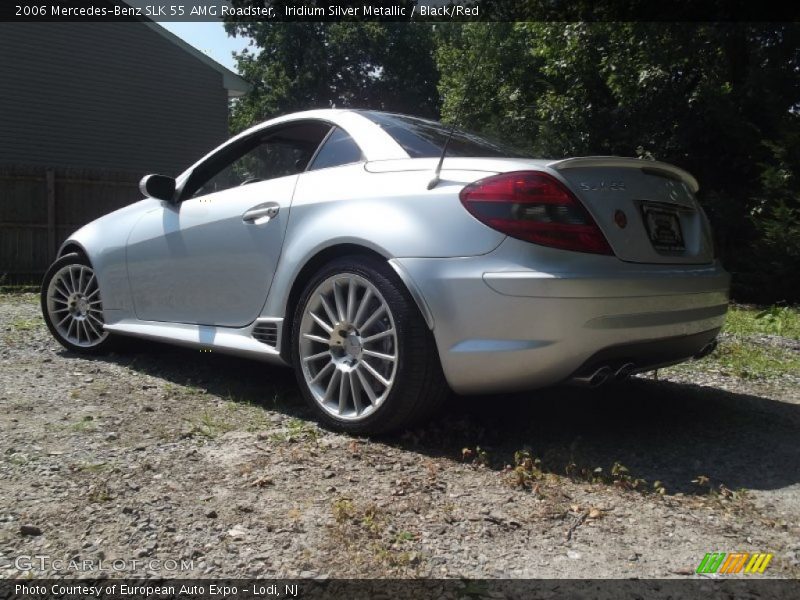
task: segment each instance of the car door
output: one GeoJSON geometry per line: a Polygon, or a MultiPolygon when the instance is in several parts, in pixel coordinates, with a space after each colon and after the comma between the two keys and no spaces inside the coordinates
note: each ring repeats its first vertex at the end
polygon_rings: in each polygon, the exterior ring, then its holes
{"type": "Polygon", "coordinates": [[[319,121],[303,121],[273,127],[224,147],[194,169],[178,192],[176,202],[162,202],[160,207],[147,213],[135,225],[128,238],[126,260],[136,317],[143,320],[237,327],[247,325],[257,317],[265,301],[281,251],[293,193],[299,172],[303,171],[330,129],[330,125],[319,121]]]}

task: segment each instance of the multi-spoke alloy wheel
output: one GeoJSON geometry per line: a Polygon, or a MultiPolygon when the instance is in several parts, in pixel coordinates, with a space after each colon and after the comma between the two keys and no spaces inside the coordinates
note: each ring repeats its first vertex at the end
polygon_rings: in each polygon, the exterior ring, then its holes
{"type": "Polygon", "coordinates": [[[385,260],[366,256],[352,256],[337,259],[321,269],[307,284],[294,313],[291,331],[292,360],[303,395],[322,421],[334,428],[354,433],[380,433],[405,426],[429,414],[440,404],[447,391],[432,336],[404,285],[385,260]]]}
{"type": "Polygon", "coordinates": [[[393,317],[388,304],[375,286],[360,275],[346,273],[329,277],[317,286],[306,305],[301,324],[299,346],[303,375],[312,394],[321,407],[335,417],[346,420],[363,418],[380,406],[392,389],[396,374],[398,359],[397,335],[393,317]]]}
{"type": "Polygon", "coordinates": [[[49,328],[58,341],[68,349],[79,350],[93,350],[102,346],[109,336],[104,329],[104,322],[100,292],[96,276],[90,265],[76,255],[70,255],[56,261],[46,275],[42,290],[42,309],[49,328]]]}

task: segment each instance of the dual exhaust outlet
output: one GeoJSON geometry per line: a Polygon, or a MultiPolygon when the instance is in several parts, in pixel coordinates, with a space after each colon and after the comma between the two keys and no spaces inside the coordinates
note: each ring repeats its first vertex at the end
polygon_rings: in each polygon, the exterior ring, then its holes
{"type": "MultiPolygon", "coordinates": [[[[622,381],[628,378],[638,368],[633,362],[627,362],[616,368],[609,365],[602,366],[593,371],[583,375],[576,376],[570,379],[570,383],[580,386],[585,387],[595,388],[614,381],[622,381]]],[[[718,340],[714,339],[706,345],[696,354],[691,358],[700,359],[712,353],[717,346],[718,340]]]]}
{"type": "Polygon", "coordinates": [[[624,364],[616,369],[609,366],[603,366],[590,373],[572,378],[571,383],[584,387],[596,388],[612,381],[621,381],[626,379],[634,372],[636,365],[630,362],[624,364]]]}

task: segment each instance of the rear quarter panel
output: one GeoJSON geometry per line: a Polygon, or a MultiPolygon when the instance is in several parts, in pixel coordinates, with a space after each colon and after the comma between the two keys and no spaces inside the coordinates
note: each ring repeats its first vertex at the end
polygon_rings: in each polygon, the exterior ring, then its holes
{"type": "Polygon", "coordinates": [[[371,249],[388,258],[409,257],[439,258],[482,255],[490,252],[502,242],[505,235],[489,228],[474,219],[461,205],[457,194],[465,184],[492,173],[484,171],[458,170],[443,170],[440,183],[432,190],[426,189],[434,170],[400,171],[370,173],[362,163],[305,173],[300,176],[295,192],[283,251],[267,303],[262,314],[275,316],[284,315],[291,287],[297,275],[310,258],[326,248],[342,244],[357,244],[371,249]]]}

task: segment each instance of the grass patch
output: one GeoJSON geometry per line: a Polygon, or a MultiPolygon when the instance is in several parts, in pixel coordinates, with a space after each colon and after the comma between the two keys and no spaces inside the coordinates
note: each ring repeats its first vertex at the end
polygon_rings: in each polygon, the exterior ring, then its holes
{"type": "Polygon", "coordinates": [[[96,431],[97,428],[94,422],[93,417],[89,416],[85,416],[82,420],[74,423],[70,426],[73,431],[77,433],[90,433],[96,431]]]}
{"type": "Polygon", "coordinates": [[[396,531],[390,526],[391,514],[381,509],[372,503],[358,503],[349,498],[341,497],[332,502],[332,512],[335,522],[331,531],[335,547],[348,552],[350,564],[364,568],[387,569],[394,573],[401,573],[418,564],[421,558],[418,552],[413,550],[418,537],[415,533],[405,530],[396,531]]]}
{"type": "Polygon", "coordinates": [[[230,391],[226,397],[224,408],[227,413],[239,424],[237,428],[251,433],[263,431],[272,427],[267,411],[260,405],[247,399],[235,397],[230,391]]]}
{"type": "Polygon", "coordinates": [[[789,349],[757,344],[745,338],[722,339],[717,349],[710,355],[698,361],[691,361],[664,369],[664,373],[699,373],[713,371],[743,379],[772,379],[800,373],[800,354],[789,349]]]}
{"type": "Polygon", "coordinates": [[[24,466],[30,462],[30,458],[25,455],[19,453],[15,453],[10,455],[7,459],[8,463],[13,465],[20,466],[24,466]]]}
{"type": "Polygon", "coordinates": [[[315,441],[320,437],[321,432],[316,425],[298,418],[290,418],[286,424],[286,430],[282,432],[276,433],[271,436],[271,440],[277,442],[293,442],[302,440],[315,441]]]}
{"type": "Polygon", "coordinates": [[[86,495],[87,499],[90,503],[104,503],[112,500],[113,496],[107,484],[105,483],[100,483],[91,487],[90,487],[86,495]]]}
{"type": "Polygon", "coordinates": [[[403,530],[397,533],[394,539],[396,543],[408,542],[412,542],[417,540],[417,535],[411,532],[403,530]]]}
{"type": "Polygon", "coordinates": [[[24,284],[22,285],[0,285],[0,295],[23,295],[21,294],[31,295],[38,294],[40,290],[40,285],[24,284]]]}
{"type": "Polygon", "coordinates": [[[710,358],[717,364],[723,374],[730,374],[743,379],[775,378],[794,373],[800,373],[800,354],[782,348],[758,346],[743,340],[733,340],[724,340],[710,358]]]}
{"type": "MultiPolygon", "coordinates": [[[[654,492],[662,495],[667,493],[661,481],[656,481],[650,486],[646,480],[633,476],[627,467],[616,461],[607,472],[601,467],[591,467],[579,464],[571,457],[569,461],[564,467],[563,475],[575,481],[615,487],[626,490],[647,493],[654,492]]],[[[526,447],[514,453],[514,466],[508,465],[504,468],[507,483],[513,487],[534,493],[541,497],[540,485],[548,481],[557,482],[561,474],[555,469],[546,466],[541,459],[533,454],[530,448],[526,447]]]]}
{"type": "Polygon", "coordinates": [[[772,345],[757,337],[767,335],[779,336],[795,340],[800,339],[800,308],[773,306],[769,307],[731,306],[727,316],[718,348],[709,356],[699,361],[691,361],[665,369],[665,373],[698,373],[712,371],[742,379],[772,379],[800,373],[800,353],[790,348],[778,345],[772,345]]]}
{"type": "Polygon", "coordinates": [[[758,307],[748,306],[739,306],[733,305],[729,310],[724,327],[723,332],[736,336],[765,335],[777,335],[794,339],[800,339],[800,308],[783,306],[758,307]]]}
{"type": "Polygon", "coordinates": [[[44,325],[43,321],[39,317],[34,319],[17,319],[10,322],[10,325],[13,330],[20,331],[28,331],[40,328],[44,325]]]}
{"type": "Polygon", "coordinates": [[[183,437],[201,436],[209,439],[213,439],[227,432],[231,431],[236,428],[228,421],[220,418],[205,409],[198,419],[192,422],[190,430],[184,433],[183,437]]]}

